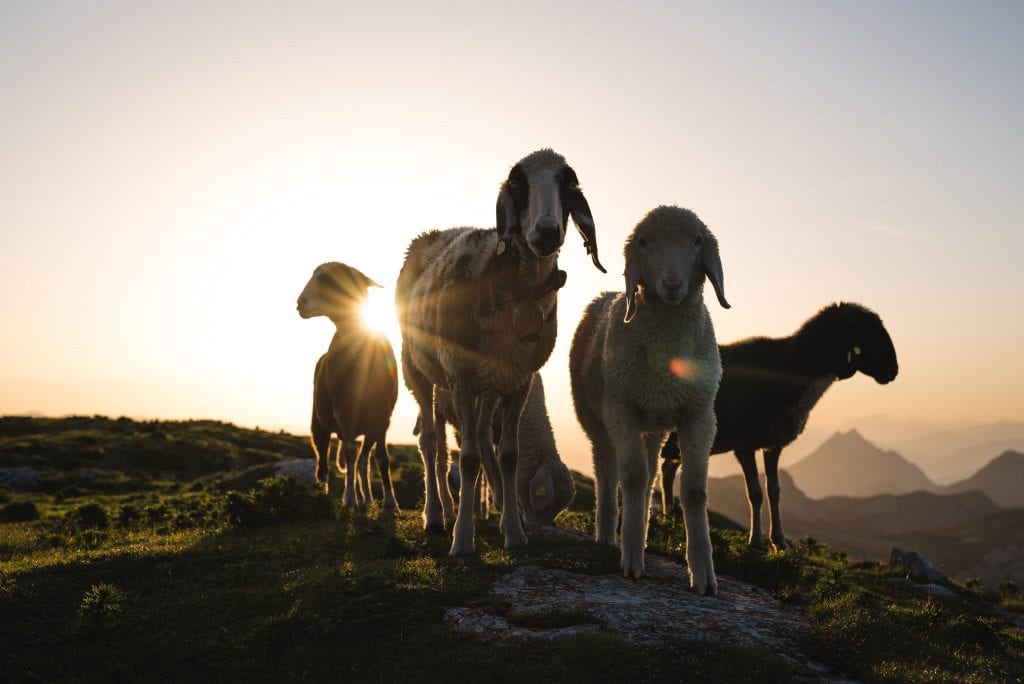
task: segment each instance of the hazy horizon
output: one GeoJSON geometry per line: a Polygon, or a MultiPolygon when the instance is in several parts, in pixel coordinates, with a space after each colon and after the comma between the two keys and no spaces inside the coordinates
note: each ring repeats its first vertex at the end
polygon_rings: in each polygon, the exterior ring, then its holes
{"type": "MultiPolygon", "coordinates": [[[[1012,2],[790,3],[780,8],[750,2],[551,5],[534,2],[485,10],[472,4],[214,3],[195,5],[37,2],[0,4],[0,207],[0,321],[0,413],[99,414],[168,418],[216,418],[247,426],[307,426],[313,365],[330,340],[331,324],[299,319],[294,301],[316,264],[331,260],[349,262],[386,287],[374,297],[387,312],[406,244],[424,229],[462,225],[493,226],[496,190],[512,164],[534,149],[551,146],[572,163],[591,202],[605,275],[595,271],[572,230],[558,260],[569,279],[559,295],[559,342],[542,372],[559,449],[570,466],[590,473],[589,447],[573,413],[567,370],[568,345],[584,305],[602,290],[622,290],[622,242],[643,214],[661,203],[692,208],[719,238],[730,311],[707,299],[721,344],[754,335],[788,335],[823,305],[842,300],[862,303],[880,314],[895,342],[901,375],[884,387],[861,375],[834,385],[813,412],[805,441],[871,415],[960,425],[1024,419],[1024,377],[1021,252],[1024,245],[1024,88],[1024,5],[1012,2]]],[[[388,439],[411,444],[416,406],[403,385],[388,439]]],[[[397,350],[400,343],[393,317],[386,328],[397,350]]]]}

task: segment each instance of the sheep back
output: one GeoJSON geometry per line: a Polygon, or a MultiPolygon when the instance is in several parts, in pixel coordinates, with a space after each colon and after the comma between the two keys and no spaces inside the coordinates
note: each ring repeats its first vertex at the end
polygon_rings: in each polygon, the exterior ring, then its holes
{"type": "Polygon", "coordinates": [[[517,266],[500,268],[497,259],[498,234],[493,230],[457,228],[423,234],[411,243],[397,285],[396,298],[411,361],[435,384],[446,386],[448,377],[457,377],[474,391],[493,391],[506,395],[521,387],[524,379],[541,367],[553,349],[556,333],[556,291],[563,281],[547,282],[532,270],[538,265],[522,262],[517,266]]]}
{"type": "Polygon", "coordinates": [[[352,332],[339,330],[334,336],[328,351],[317,362],[314,379],[314,409],[319,420],[343,439],[352,439],[360,435],[383,436],[387,431],[398,394],[397,368],[393,347],[384,335],[364,331],[352,332]]]}

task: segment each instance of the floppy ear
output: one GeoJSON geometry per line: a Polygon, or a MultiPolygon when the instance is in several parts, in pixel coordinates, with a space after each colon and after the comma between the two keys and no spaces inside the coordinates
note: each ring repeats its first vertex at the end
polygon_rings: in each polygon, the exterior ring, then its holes
{"type": "Polygon", "coordinates": [[[496,204],[496,226],[499,239],[506,238],[512,234],[519,232],[518,217],[513,200],[507,181],[502,184],[499,192],[496,204]]]}
{"type": "Polygon", "coordinates": [[[349,269],[353,279],[360,283],[362,286],[367,288],[372,287],[383,287],[377,283],[360,271],[359,269],[349,266],[349,269]]]}
{"type": "Polygon", "coordinates": [[[853,376],[858,370],[860,348],[853,345],[854,337],[851,324],[848,320],[839,320],[832,348],[832,356],[834,360],[837,379],[843,380],[853,376]]]}
{"type": "Polygon", "coordinates": [[[711,232],[705,228],[704,231],[705,237],[702,244],[701,253],[703,265],[706,277],[710,280],[714,288],[718,301],[723,308],[731,308],[724,295],[724,278],[717,240],[711,232]]]}
{"type": "Polygon", "coordinates": [[[566,190],[564,197],[566,207],[583,240],[586,251],[591,257],[594,264],[601,272],[607,272],[599,260],[596,239],[596,229],[589,205],[580,187],[575,172],[571,167],[567,167],[565,171],[566,190]]]}
{"type": "Polygon", "coordinates": [[[626,252],[626,260],[624,276],[625,277],[626,309],[624,320],[625,323],[629,323],[637,313],[639,306],[637,299],[638,293],[638,288],[642,285],[641,264],[634,245],[630,245],[626,252]]]}
{"type": "Polygon", "coordinates": [[[531,505],[534,510],[542,510],[552,502],[554,498],[554,484],[552,475],[550,469],[547,464],[542,463],[530,481],[530,501],[531,505]]]}

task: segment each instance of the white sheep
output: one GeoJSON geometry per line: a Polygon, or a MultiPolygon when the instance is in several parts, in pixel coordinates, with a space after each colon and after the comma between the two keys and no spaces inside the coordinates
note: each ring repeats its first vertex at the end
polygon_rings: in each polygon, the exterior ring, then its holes
{"type": "MultiPolygon", "coordinates": [[[[769,535],[772,545],[779,550],[788,548],[781,522],[779,498],[778,464],[782,449],[795,440],[804,429],[810,412],[834,381],[847,379],[857,372],[866,374],[880,384],[891,382],[898,374],[897,357],[891,337],[877,314],[859,304],[843,302],[826,306],[808,320],[792,335],[780,338],[755,337],[719,346],[723,374],[715,405],[718,426],[712,450],[713,454],[733,450],[743,470],[750,512],[750,545],[761,545],[761,510],[763,494],[758,480],[755,451],[764,448],[764,464],[769,503],[769,535]]],[[[670,504],[674,477],[679,463],[678,452],[672,448],[671,438],[662,451],[662,477],[663,509],[667,511],[670,504]]]]}
{"type": "Polygon", "coordinates": [[[302,319],[325,315],[335,324],[336,330],[328,350],[317,362],[314,377],[313,409],[311,422],[312,444],[317,458],[316,479],[329,484],[329,450],[331,433],[337,433],[339,441],[337,460],[344,454],[346,465],[346,485],[342,499],[345,506],[365,505],[373,499],[368,470],[370,448],[377,445],[374,454],[382,481],[385,510],[397,511],[399,507],[393,492],[386,435],[397,398],[397,376],[394,352],[387,338],[365,327],[361,319],[361,309],[367,298],[369,287],[378,285],[359,270],[338,262],[330,262],[318,266],[297,300],[297,309],[302,319]],[[364,439],[357,461],[355,440],[362,435],[364,439]],[[357,490],[354,476],[358,470],[360,482],[357,490]]]}
{"type": "MultiPolygon", "coordinates": [[[[555,341],[557,290],[565,283],[565,273],[557,268],[557,255],[565,239],[569,216],[573,219],[596,266],[600,269],[592,216],[573,169],[555,151],[545,149],[530,154],[515,165],[501,187],[496,204],[497,229],[458,228],[424,233],[411,242],[396,287],[396,304],[403,337],[402,357],[403,375],[420,408],[422,427],[419,442],[425,468],[425,528],[439,530],[446,522],[438,488],[436,457],[445,421],[435,409],[434,387],[449,391],[462,430],[460,501],[472,501],[484,453],[493,450],[490,434],[492,417],[500,402],[502,426],[498,460],[502,485],[501,527],[507,548],[525,545],[527,541],[515,504],[515,477],[519,443],[519,419],[535,373],[549,357],[555,341]]],[[[473,507],[459,506],[450,555],[464,555],[474,552],[473,507]]]]}
{"type": "Polygon", "coordinates": [[[642,577],[651,494],[658,454],[668,432],[676,428],[683,457],[682,491],[687,542],[686,557],[692,588],[699,594],[717,592],[706,508],[708,458],[716,429],[713,405],[722,372],[714,331],[702,294],[705,276],[711,281],[721,305],[728,308],[723,289],[723,274],[716,239],[695,214],[682,208],[663,206],[649,212],[625,242],[625,293],[604,293],[588,305],[572,341],[569,364],[576,415],[592,443],[597,493],[596,541],[614,545],[618,516],[615,491],[622,486],[621,569],[624,576],[642,577]]]}

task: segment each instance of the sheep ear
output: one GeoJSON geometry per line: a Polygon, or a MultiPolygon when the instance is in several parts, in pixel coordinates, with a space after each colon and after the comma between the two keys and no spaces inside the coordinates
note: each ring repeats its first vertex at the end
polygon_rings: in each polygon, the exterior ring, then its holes
{"type": "Polygon", "coordinates": [[[624,275],[625,279],[626,307],[624,322],[628,323],[633,319],[637,312],[639,307],[639,302],[637,301],[638,289],[641,283],[641,270],[639,259],[634,252],[635,248],[627,250],[626,259],[626,263],[624,275]]]}
{"type": "Polygon", "coordinates": [[[554,481],[549,467],[546,463],[542,463],[538,468],[535,474],[530,481],[530,501],[531,505],[534,510],[542,510],[550,504],[554,498],[554,481]]]}
{"type": "Polygon", "coordinates": [[[498,235],[500,239],[506,238],[515,233],[519,232],[518,218],[511,192],[507,181],[501,185],[496,204],[496,226],[498,235]]]}
{"type": "Polygon", "coordinates": [[[724,289],[724,276],[717,241],[713,234],[705,229],[705,237],[701,251],[702,258],[705,274],[712,284],[719,302],[724,309],[732,308],[725,298],[724,289]]]}
{"type": "Polygon", "coordinates": [[[348,267],[354,278],[367,288],[372,287],[383,287],[367,276],[358,269],[353,267],[348,267]]]}
{"type": "Polygon", "coordinates": [[[496,227],[498,238],[496,253],[499,266],[503,267],[508,264],[513,263],[517,260],[516,248],[511,236],[520,232],[518,221],[518,213],[515,208],[515,204],[507,180],[501,187],[496,204],[496,227]]]}
{"type": "Polygon", "coordinates": [[[575,173],[570,166],[567,170],[568,180],[568,186],[565,198],[568,210],[583,240],[586,252],[591,256],[594,266],[604,273],[608,273],[599,260],[596,239],[596,228],[588,202],[580,187],[575,173]]]}

